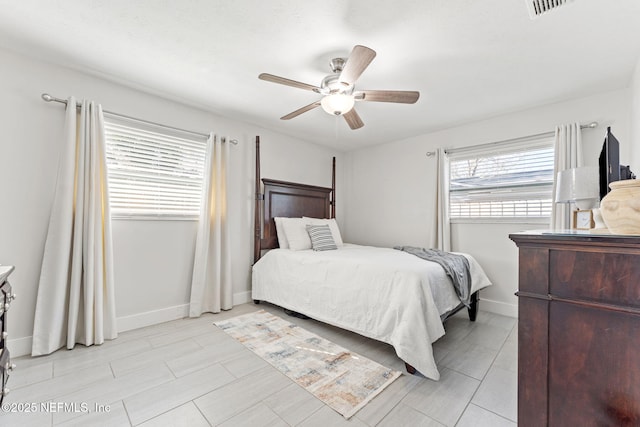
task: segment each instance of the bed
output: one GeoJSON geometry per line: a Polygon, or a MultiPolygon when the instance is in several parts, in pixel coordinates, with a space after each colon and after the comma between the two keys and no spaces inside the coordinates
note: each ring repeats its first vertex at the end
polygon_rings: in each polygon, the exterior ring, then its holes
{"type": "MultiPolygon", "coordinates": [[[[335,218],[335,157],[333,161],[332,188],[260,178],[260,140],[256,137],[256,187],[254,263],[252,278],[252,296],[255,302],[265,301],[318,320],[392,345],[411,373],[417,370],[427,377],[438,380],[439,374],[432,352],[432,343],[445,334],[443,320],[466,307],[460,301],[448,276],[440,265],[426,261],[408,253],[393,249],[347,244],[339,245],[337,249],[324,251],[281,249],[279,244],[275,218],[335,218]]],[[[471,280],[470,320],[475,320],[478,306],[478,291],[491,283],[476,260],[469,255],[463,254],[469,262],[471,280]]]]}

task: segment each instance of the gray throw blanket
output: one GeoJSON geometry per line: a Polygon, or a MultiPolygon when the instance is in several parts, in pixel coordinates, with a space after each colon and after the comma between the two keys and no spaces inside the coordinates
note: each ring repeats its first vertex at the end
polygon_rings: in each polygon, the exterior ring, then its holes
{"type": "Polygon", "coordinates": [[[446,273],[451,278],[456,292],[461,301],[466,307],[470,307],[471,287],[471,282],[470,267],[467,258],[461,255],[455,254],[434,249],[427,249],[409,246],[396,246],[394,249],[403,251],[425,260],[435,262],[442,266],[446,273]]]}

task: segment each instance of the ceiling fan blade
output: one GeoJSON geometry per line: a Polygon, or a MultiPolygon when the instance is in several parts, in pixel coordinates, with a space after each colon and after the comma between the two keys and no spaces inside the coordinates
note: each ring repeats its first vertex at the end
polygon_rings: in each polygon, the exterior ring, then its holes
{"type": "Polygon", "coordinates": [[[365,125],[356,111],[354,107],[351,110],[346,113],[342,114],[351,129],[354,130],[361,128],[365,125]]]}
{"type": "Polygon", "coordinates": [[[266,73],[263,73],[258,76],[259,79],[288,86],[294,87],[307,90],[313,91],[319,93],[320,89],[319,87],[308,84],[285,78],[266,73]]]}
{"type": "Polygon", "coordinates": [[[385,102],[400,103],[413,104],[419,99],[420,93],[417,91],[400,91],[378,90],[365,90],[354,93],[355,100],[374,102],[385,102]]]}
{"type": "Polygon", "coordinates": [[[353,84],[376,56],[376,52],[368,47],[356,45],[353,49],[339,77],[339,81],[344,83],[353,84]]]}
{"type": "Polygon", "coordinates": [[[282,117],[281,116],[281,120],[288,120],[296,117],[301,114],[311,110],[321,105],[320,101],[315,101],[317,102],[312,103],[292,112],[282,117]]]}

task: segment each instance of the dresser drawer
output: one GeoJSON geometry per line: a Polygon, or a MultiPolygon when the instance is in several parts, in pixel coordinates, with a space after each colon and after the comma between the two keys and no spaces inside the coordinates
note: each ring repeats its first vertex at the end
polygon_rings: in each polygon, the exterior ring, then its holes
{"type": "Polygon", "coordinates": [[[562,298],[595,301],[608,304],[640,307],[640,263],[637,255],[620,253],[561,250],[549,250],[549,287],[551,295],[562,298]]]}

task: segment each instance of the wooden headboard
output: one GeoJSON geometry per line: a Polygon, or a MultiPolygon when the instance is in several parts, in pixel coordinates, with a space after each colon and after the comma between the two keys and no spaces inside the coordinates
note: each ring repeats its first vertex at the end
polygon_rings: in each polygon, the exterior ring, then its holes
{"type": "Polygon", "coordinates": [[[260,178],[260,141],[257,135],[256,140],[256,201],[255,205],[254,263],[260,259],[262,250],[279,248],[274,217],[300,217],[304,216],[318,218],[335,218],[335,156],[332,163],[332,188],[260,178]],[[261,192],[261,181],[264,185],[264,193],[261,192]]]}

